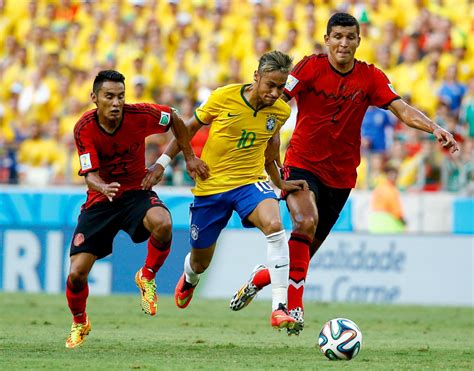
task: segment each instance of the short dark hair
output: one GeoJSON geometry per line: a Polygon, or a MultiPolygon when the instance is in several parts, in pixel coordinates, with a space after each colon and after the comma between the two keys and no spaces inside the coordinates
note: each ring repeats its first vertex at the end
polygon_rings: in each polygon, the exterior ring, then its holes
{"type": "Polygon", "coordinates": [[[107,81],[122,82],[125,86],[125,77],[120,72],[113,70],[104,70],[99,72],[97,76],[95,78],[93,84],[93,91],[96,95],[97,94],[104,82],[107,81]]]}
{"type": "Polygon", "coordinates": [[[335,14],[331,16],[328,22],[327,27],[326,34],[329,36],[331,32],[333,27],[338,26],[347,27],[356,26],[358,36],[360,33],[360,28],[359,23],[356,18],[351,15],[347,13],[335,13],[335,14]]]}

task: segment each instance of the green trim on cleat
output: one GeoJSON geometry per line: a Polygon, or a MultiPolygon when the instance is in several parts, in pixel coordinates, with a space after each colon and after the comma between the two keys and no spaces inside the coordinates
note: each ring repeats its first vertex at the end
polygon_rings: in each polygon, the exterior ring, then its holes
{"type": "Polygon", "coordinates": [[[286,328],[287,330],[295,328],[294,327],[296,322],[294,318],[290,316],[284,304],[280,303],[278,309],[277,309],[272,312],[270,321],[272,326],[273,327],[280,330],[286,328]]]}
{"type": "Polygon", "coordinates": [[[178,282],[175,289],[175,303],[177,307],[183,309],[187,307],[191,301],[195,288],[197,284],[187,289],[184,289],[186,281],[185,280],[185,274],[183,273],[178,282]]]}
{"type": "Polygon", "coordinates": [[[143,311],[147,314],[151,316],[155,315],[157,311],[157,307],[158,299],[156,292],[156,284],[155,279],[149,280],[145,279],[142,275],[141,268],[135,275],[135,281],[137,286],[140,290],[141,298],[141,307],[143,311]]]}
{"type": "Polygon", "coordinates": [[[303,330],[304,326],[304,312],[302,307],[296,307],[296,308],[289,310],[289,315],[295,319],[295,326],[291,329],[287,329],[288,336],[294,335],[299,336],[300,332],[303,330]]]}
{"type": "Polygon", "coordinates": [[[90,333],[91,329],[91,322],[87,316],[85,323],[73,323],[71,327],[70,334],[66,340],[65,347],[69,349],[73,349],[80,346],[85,342],[86,336],[90,333]]]}

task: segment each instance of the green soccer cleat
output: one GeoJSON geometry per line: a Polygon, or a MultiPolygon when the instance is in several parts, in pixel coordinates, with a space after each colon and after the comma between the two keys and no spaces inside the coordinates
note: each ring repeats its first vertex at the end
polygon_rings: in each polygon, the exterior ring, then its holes
{"type": "Polygon", "coordinates": [[[156,286],[155,279],[148,280],[142,276],[142,270],[140,269],[135,276],[135,281],[137,286],[140,290],[141,296],[141,307],[144,312],[150,316],[154,316],[157,312],[157,308],[158,298],[156,294],[156,286]]]}
{"type": "Polygon", "coordinates": [[[86,336],[90,333],[91,329],[91,323],[87,317],[85,323],[73,323],[71,327],[70,334],[65,343],[66,348],[72,349],[80,346],[84,343],[86,336]]]}

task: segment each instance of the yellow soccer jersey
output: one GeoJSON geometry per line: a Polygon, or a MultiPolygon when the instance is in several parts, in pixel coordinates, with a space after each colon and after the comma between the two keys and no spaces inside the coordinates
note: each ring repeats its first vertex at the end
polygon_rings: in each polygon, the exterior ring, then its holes
{"type": "Polygon", "coordinates": [[[280,128],[290,116],[290,106],[280,98],[271,106],[256,111],[243,95],[244,89],[249,85],[233,84],[216,89],[206,101],[195,111],[195,116],[200,123],[206,125],[212,123],[207,141],[202,152],[201,159],[206,162],[210,170],[210,177],[205,180],[197,179],[193,194],[197,196],[205,196],[225,192],[238,187],[267,179],[264,169],[265,160],[264,155],[268,141],[280,128]]]}

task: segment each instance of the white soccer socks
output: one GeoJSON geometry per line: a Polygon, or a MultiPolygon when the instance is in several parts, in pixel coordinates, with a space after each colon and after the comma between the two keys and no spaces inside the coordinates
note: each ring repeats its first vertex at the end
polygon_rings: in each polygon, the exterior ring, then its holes
{"type": "Polygon", "coordinates": [[[190,257],[191,253],[188,253],[185,258],[184,263],[184,268],[185,278],[187,282],[194,286],[197,285],[197,284],[199,280],[200,274],[195,273],[192,269],[190,263],[190,257]]]}
{"type": "Polygon", "coordinates": [[[270,275],[272,292],[272,309],[277,310],[280,303],[287,305],[287,294],[289,274],[289,250],[285,232],[286,231],[282,230],[280,231],[266,236],[267,242],[267,255],[268,267],[270,275]]]}

